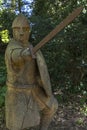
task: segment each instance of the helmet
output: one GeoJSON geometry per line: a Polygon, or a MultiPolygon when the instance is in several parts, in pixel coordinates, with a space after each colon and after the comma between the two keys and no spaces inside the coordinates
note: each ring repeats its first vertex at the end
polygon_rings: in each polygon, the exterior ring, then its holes
{"type": "Polygon", "coordinates": [[[19,14],[15,19],[12,24],[12,28],[19,27],[20,26],[29,27],[30,28],[28,20],[23,14],[19,14]]]}

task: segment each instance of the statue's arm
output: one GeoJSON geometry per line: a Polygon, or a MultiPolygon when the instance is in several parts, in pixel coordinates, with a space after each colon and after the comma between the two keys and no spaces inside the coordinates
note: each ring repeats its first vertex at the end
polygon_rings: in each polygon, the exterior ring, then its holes
{"type": "Polygon", "coordinates": [[[11,53],[11,57],[12,61],[16,63],[20,62],[24,59],[28,57],[30,54],[29,48],[23,49],[25,48],[14,48],[16,49],[12,49],[11,53]]]}
{"type": "Polygon", "coordinates": [[[23,59],[22,58],[20,55],[22,49],[20,48],[14,48],[16,49],[12,49],[10,55],[12,61],[15,62],[19,62],[23,59]]]}

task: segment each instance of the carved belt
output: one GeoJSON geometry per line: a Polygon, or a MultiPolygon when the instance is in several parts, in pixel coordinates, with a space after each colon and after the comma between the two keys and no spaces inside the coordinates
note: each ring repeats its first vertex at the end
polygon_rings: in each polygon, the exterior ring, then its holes
{"type": "Polygon", "coordinates": [[[16,88],[25,89],[33,88],[38,85],[36,84],[38,83],[26,84],[22,84],[14,83],[10,83],[8,80],[6,83],[8,87],[16,88]]]}

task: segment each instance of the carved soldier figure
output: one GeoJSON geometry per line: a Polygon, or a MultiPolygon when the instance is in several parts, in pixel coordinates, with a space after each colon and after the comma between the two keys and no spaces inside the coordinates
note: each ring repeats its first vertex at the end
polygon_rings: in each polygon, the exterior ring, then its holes
{"type": "Polygon", "coordinates": [[[40,50],[35,55],[34,57],[32,54],[32,49],[31,44],[27,41],[29,40],[30,28],[27,18],[23,15],[21,14],[17,16],[13,22],[12,26],[13,32],[13,38],[9,43],[6,50],[5,55],[5,59],[7,70],[7,80],[6,82],[7,86],[7,90],[5,103],[6,109],[6,125],[9,130],[21,130],[25,128],[29,128],[40,124],[40,130],[47,130],[50,123],[52,119],[54,114],[58,108],[58,104],[52,93],[49,75],[48,73],[46,64],[43,56],[40,50]]]}

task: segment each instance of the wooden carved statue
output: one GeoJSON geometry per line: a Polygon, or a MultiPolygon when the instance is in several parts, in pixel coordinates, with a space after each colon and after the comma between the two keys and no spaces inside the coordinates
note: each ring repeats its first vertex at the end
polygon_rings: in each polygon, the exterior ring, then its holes
{"type": "Polygon", "coordinates": [[[29,128],[33,126],[39,125],[40,126],[39,130],[47,130],[50,123],[58,107],[58,104],[52,93],[49,75],[48,73],[46,64],[43,56],[40,50],[33,56],[32,57],[31,51],[32,45],[28,42],[30,33],[30,27],[27,18],[23,15],[21,14],[17,16],[13,22],[12,26],[13,32],[13,38],[9,43],[6,49],[5,54],[5,59],[7,70],[7,82],[6,80],[7,87],[7,91],[5,100],[6,112],[6,125],[9,130],[21,130],[25,128],[29,128]]]}
{"type": "Polygon", "coordinates": [[[31,44],[28,42],[30,33],[30,27],[28,21],[28,20],[25,16],[21,14],[16,17],[12,24],[13,34],[13,38],[9,43],[5,52],[5,59],[7,70],[7,80],[6,82],[7,86],[7,90],[5,102],[6,110],[6,125],[9,130],[20,130],[34,126],[38,125],[40,126],[39,130],[47,130],[50,123],[58,107],[58,104],[52,93],[50,80],[47,68],[44,57],[39,49],[46,43],[51,39],[67,25],[79,15],[83,8],[84,7],[80,7],[74,10],[68,17],[67,17],[54,29],[38,44],[33,48],[31,44]]]}

